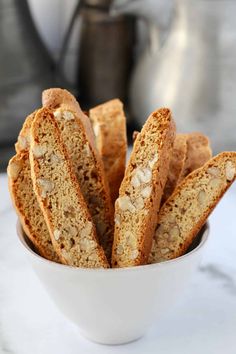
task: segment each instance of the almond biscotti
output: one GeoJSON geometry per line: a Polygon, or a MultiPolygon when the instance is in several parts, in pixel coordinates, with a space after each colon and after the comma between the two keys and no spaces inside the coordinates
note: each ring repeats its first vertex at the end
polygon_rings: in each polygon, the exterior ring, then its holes
{"type": "Polygon", "coordinates": [[[159,262],[175,258],[184,254],[205,222],[207,218],[223,195],[235,179],[236,175],[236,152],[223,152],[211,159],[202,167],[194,171],[185,178],[172,195],[162,207],[159,214],[158,223],[153,241],[152,250],[149,257],[149,263],[159,262]]]}
{"type": "Polygon", "coordinates": [[[204,165],[212,156],[212,152],[210,146],[209,139],[203,134],[198,132],[195,132],[187,134],[187,159],[186,157],[184,168],[181,174],[179,181],[180,182],[190,173],[196,169],[197,169],[204,165]]]}
{"type": "Polygon", "coordinates": [[[115,267],[122,267],[139,265],[147,263],[152,243],[152,240],[157,220],[157,214],[168,172],[170,158],[175,136],[175,126],[171,116],[170,110],[166,108],[162,108],[152,113],[136,138],[129,162],[125,172],[125,176],[120,186],[119,196],[115,204],[115,229],[112,258],[112,265],[115,267]]]}
{"type": "Polygon", "coordinates": [[[95,225],[99,241],[103,248],[109,261],[111,258],[111,251],[113,239],[114,225],[114,212],[109,193],[109,187],[105,175],[102,161],[96,149],[94,136],[91,124],[89,118],[82,112],[78,103],[72,95],[68,91],[60,89],[50,89],[43,92],[42,102],[44,106],[53,110],[54,114],[54,118],[58,125],[61,131],[62,137],[67,149],[73,165],[73,169],[79,182],[82,193],[86,202],[95,225]]]}
{"type": "Polygon", "coordinates": [[[164,190],[162,200],[162,204],[166,201],[173,192],[177,185],[180,177],[183,172],[187,155],[187,135],[185,134],[177,134],[174,143],[172,156],[170,160],[169,170],[166,184],[164,190]]]}
{"type": "Polygon", "coordinates": [[[112,202],[114,203],[118,196],[119,192],[119,188],[124,175],[126,159],[127,144],[126,127],[126,120],[122,102],[118,99],[114,99],[90,109],[89,114],[94,130],[97,148],[102,158],[106,175],[108,180],[112,202]]]}
{"type": "Polygon", "coordinates": [[[27,116],[24,123],[22,128],[19,134],[17,141],[15,145],[15,149],[17,153],[24,152],[29,150],[30,142],[30,129],[34,118],[37,111],[34,111],[34,112],[27,116]]]}
{"type": "Polygon", "coordinates": [[[102,248],[99,244],[96,235],[96,231],[76,178],[57,124],[52,113],[48,109],[44,108],[37,112],[31,127],[30,146],[30,156],[31,174],[35,193],[47,224],[54,247],[62,262],[62,263],[74,266],[93,268],[101,267],[105,268],[109,266],[106,257],[102,248]]]}
{"type": "MultiPolygon", "coordinates": [[[[163,204],[173,192],[179,181],[182,177],[184,170],[185,165],[187,156],[187,141],[188,135],[186,134],[177,134],[174,142],[172,155],[170,161],[168,175],[161,202],[161,204],[163,204]]],[[[135,141],[139,133],[138,131],[134,131],[133,134],[133,142],[135,141]]]]}
{"type": "Polygon", "coordinates": [[[8,170],[7,169],[8,175],[9,189],[14,206],[19,218],[24,231],[35,247],[41,256],[53,261],[59,262],[59,258],[55,251],[41,210],[33,190],[33,186],[31,178],[30,166],[28,152],[23,152],[16,155],[9,161],[8,170]]]}

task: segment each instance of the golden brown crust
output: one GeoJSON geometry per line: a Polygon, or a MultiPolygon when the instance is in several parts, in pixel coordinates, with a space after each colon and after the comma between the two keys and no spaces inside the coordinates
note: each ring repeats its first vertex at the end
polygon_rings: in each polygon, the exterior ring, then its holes
{"type": "Polygon", "coordinates": [[[9,162],[8,167],[8,177],[9,189],[13,204],[20,220],[22,226],[26,234],[36,248],[40,255],[52,261],[59,262],[59,258],[54,250],[48,230],[41,210],[33,190],[33,186],[31,178],[30,167],[28,152],[21,152],[13,157],[9,162]]]}
{"type": "Polygon", "coordinates": [[[97,241],[95,228],[83,197],[77,180],[73,172],[73,168],[61,136],[59,128],[51,111],[45,108],[38,111],[32,124],[31,129],[30,157],[31,173],[34,190],[48,226],[54,247],[62,262],[66,264],[83,267],[108,267],[108,263],[102,248],[97,241]]]}
{"type": "Polygon", "coordinates": [[[115,205],[115,231],[113,249],[112,263],[114,267],[118,267],[133,266],[143,264],[147,262],[151,246],[161,199],[168,172],[169,163],[175,136],[175,126],[169,109],[163,108],[152,113],[138,135],[135,141],[132,153],[120,189],[118,198],[115,205]]]}
{"type": "Polygon", "coordinates": [[[159,214],[158,221],[151,251],[149,258],[149,263],[153,263],[175,258],[184,254],[216,205],[235,179],[236,173],[236,152],[223,152],[211,159],[202,167],[194,171],[186,177],[162,207],[159,214]]]}
{"type": "Polygon", "coordinates": [[[112,202],[114,203],[118,196],[119,192],[119,188],[124,175],[127,147],[126,124],[126,120],[122,102],[118,99],[114,99],[95,107],[88,112],[92,123],[95,135],[97,148],[102,158],[106,175],[108,180],[112,202]]]}
{"type": "Polygon", "coordinates": [[[162,200],[162,204],[166,201],[173,192],[179,181],[179,179],[182,173],[184,168],[187,155],[187,135],[185,134],[177,134],[174,143],[172,156],[170,160],[169,170],[166,184],[164,190],[162,200]]]}
{"type": "Polygon", "coordinates": [[[53,110],[60,108],[68,109],[73,111],[76,113],[77,117],[82,123],[86,132],[87,138],[94,149],[96,149],[94,135],[92,127],[90,123],[89,117],[82,111],[79,104],[75,98],[70,92],[65,89],[57,88],[52,88],[43,91],[42,96],[42,102],[43,106],[53,110]]]}
{"type": "Polygon", "coordinates": [[[187,134],[187,157],[185,163],[184,168],[180,177],[179,182],[180,183],[188,174],[204,165],[212,156],[212,153],[208,137],[201,133],[197,132],[195,132],[187,134]]]}
{"type": "Polygon", "coordinates": [[[17,153],[24,152],[29,150],[30,142],[30,131],[31,125],[36,114],[37,110],[35,111],[26,117],[25,121],[21,130],[19,134],[18,139],[15,145],[15,149],[17,153]]]}
{"type": "Polygon", "coordinates": [[[73,168],[79,183],[83,195],[85,199],[97,231],[98,238],[100,243],[104,249],[109,262],[111,258],[111,251],[113,239],[114,225],[114,219],[113,221],[114,212],[109,193],[109,187],[105,175],[102,161],[95,146],[94,136],[89,118],[85,116],[76,100],[68,91],[60,89],[50,89],[43,92],[43,105],[53,110],[54,114],[54,118],[60,128],[63,140],[69,153],[69,157],[73,164],[73,168]]]}

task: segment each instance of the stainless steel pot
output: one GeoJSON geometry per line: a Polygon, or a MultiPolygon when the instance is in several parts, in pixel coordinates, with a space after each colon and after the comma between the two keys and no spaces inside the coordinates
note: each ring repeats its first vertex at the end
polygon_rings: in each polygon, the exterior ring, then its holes
{"type": "MultiPolygon", "coordinates": [[[[178,129],[184,132],[194,130],[201,130],[210,136],[214,151],[236,149],[236,102],[235,98],[236,88],[236,24],[235,20],[236,2],[228,0],[177,0],[175,13],[164,41],[159,41],[161,33],[158,25],[159,17],[155,21],[151,20],[147,11],[144,18],[149,30],[149,34],[147,44],[142,53],[133,74],[130,93],[131,106],[133,114],[141,125],[150,113],[159,106],[169,106],[173,110],[178,129]]],[[[132,1],[132,11],[135,12],[135,2],[140,6],[143,1],[132,1]]]]}

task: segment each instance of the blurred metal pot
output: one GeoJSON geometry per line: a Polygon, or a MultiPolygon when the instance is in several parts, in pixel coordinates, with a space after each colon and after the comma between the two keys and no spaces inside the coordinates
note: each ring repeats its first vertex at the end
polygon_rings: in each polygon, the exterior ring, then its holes
{"type": "Polygon", "coordinates": [[[133,74],[130,92],[131,107],[133,114],[141,125],[148,115],[159,106],[168,106],[172,108],[178,129],[182,131],[201,130],[210,136],[214,151],[236,149],[236,102],[235,98],[236,86],[236,28],[235,23],[236,1],[207,0],[176,0],[176,13],[165,41],[160,42],[160,30],[158,26],[158,20],[151,23],[146,12],[145,18],[149,31],[149,41],[138,62],[133,74]]]}

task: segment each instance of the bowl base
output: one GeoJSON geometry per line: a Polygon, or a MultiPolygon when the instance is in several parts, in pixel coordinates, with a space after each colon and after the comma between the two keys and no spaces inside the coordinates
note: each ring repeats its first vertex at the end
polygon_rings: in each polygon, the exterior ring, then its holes
{"type": "Polygon", "coordinates": [[[115,339],[113,338],[110,339],[106,338],[92,337],[88,334],[81,331],[78,332],[86,339],[94,343],[102,345],[115,346],[127,344],[137,341],[143,337],[144,335],[144,333],[140,335],[134,337],[126,338],[115,339]]]}

